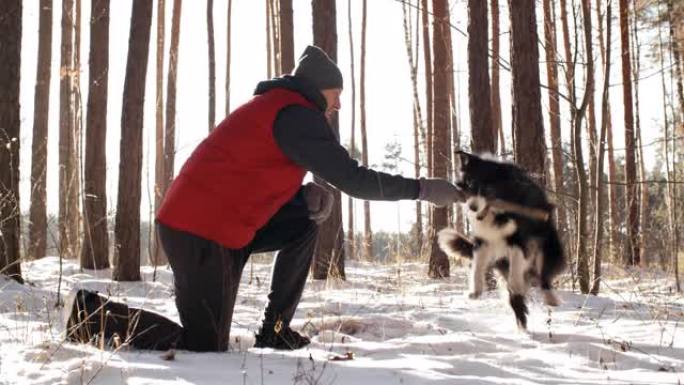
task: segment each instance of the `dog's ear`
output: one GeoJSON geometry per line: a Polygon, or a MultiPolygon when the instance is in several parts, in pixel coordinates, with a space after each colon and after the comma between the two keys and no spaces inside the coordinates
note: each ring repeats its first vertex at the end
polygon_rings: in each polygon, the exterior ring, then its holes
{"type": "Polygon", "coordinates": [[[458,151],[454,154],[456,155],[456,160],[455,165],[457,169],[461,169],[462,170],[466,168],[471,161],[473,155],[463,151],[458,151]]]}

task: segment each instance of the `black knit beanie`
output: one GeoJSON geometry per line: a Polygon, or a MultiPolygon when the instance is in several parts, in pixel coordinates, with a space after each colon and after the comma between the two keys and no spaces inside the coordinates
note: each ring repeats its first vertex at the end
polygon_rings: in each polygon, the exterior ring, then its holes
{"type": "Polygon", "coordinates": [[[299,59],[296,67],[293,72],[293,76],[305,78],[310,81],[320,90],[336,88],[343,88],[343,80],[342,75],[338,67],[329,57],[325,52],[318,47],[314,46],[308,46],[299,59]]]}

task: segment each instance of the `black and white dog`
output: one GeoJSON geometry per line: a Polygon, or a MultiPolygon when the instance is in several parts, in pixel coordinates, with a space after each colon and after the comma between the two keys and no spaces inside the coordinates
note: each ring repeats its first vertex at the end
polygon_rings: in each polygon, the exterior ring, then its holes
{"type": "Polygon", "coordinates": [[[524,298],[530,286],[537,285],[541,287],[546,305],[555,306],[560,303],[552,289],[553,280],[565,268],[565,260],[557,231],[551,219],[543,221],[515,213],[502,211],[488,205],[488,201],[496,199],[550,212],[553,208],[544,191],[524,170],[513,164],[499,161],[487,156],[479,156],[459,151],[457,159],[457,184],[469,197],[465,204],[467,214],[472,230],[472,236],[468,238],[462,236],[452,229],[443,229],[439,235],[439,246],[448,254],[472,258],[469,288],[469,298],[479,298],[484,288],[486,271],[493,267],[505,278],[508,286],[510,304],[515,314],[520,329],[526,329],[528,309],[524,298]]]}

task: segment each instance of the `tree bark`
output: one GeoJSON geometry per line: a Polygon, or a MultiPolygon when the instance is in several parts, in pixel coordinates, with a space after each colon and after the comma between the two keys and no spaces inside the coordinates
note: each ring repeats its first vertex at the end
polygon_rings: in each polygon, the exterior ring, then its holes
{"type": "Polygon", "coordinates": [[[61,42],[60,92],[59,139],[59,235],[60,242],[59,251],[60,257],[76,258],[78,231],[78,201],[74,198],[77,186],[77,173],[74,154],[76,149],[75,127],[74,95],[74,12],[74,0],[62,0],[61,42]]]}
{"type": "Polygon", "coordinates": [[[561,24],[563,35],[563,44],[566,66],[565,71],[566,85],[567,83],[569,101],[571,105],[571,119],[570,123],[571,127],[574,126],[574,117],[575,113],[573,107],[576,103],[574,82],[575,68],[574,58],[571,49],[570,36],[567,11],[566,0],[560,0],[560,8],[561,24]]]}
{"type": "Polygon", "coordinates": [[[471,133],[472,142],[471,149],[477,153],[487,152],[496,153],[496,138],[497,134],[492,117],[493,116],[488,68],[488,36],[487,3],[481,0],[468,0],[467,6],[468,10],[468,80],[471,133]]]}
{"type": "Polygon", "coordinates": [[[107,171],[106,160],[106,145],[108,83],[110,4],[110,0],[95,0],[92,4],[90,25],[89,80],[88,106],[87,110],[84,182],[84,240],[81,252],[81,267],[87,269],[100,269],[109,268],[109,245],[107,207],[106,178],[107,171]]]}
{"type": "MultiPolygon", "coordinates": [[[[609,239],[609,254],[611,258],[615,258],[620,254],[619,249],[619,241],[618,228],[619,224],[617,202],[617,175],[616,164],[613,147],[613,140],[612,130],[613,132],[610,103],[605,112],[607,116],[606,122],[607,124],[606,131],[606,144],[608,152],[608,195],[609,227],[608,231],[609,239]]],[[[602,65],[605,65],[607,60],[606,47],[604,43],[603,26],[601,22],[598,23],[598,28],[602,65]]],[[[596,10],[599,22],[602,19],[601,0],[596,0],[596,10]]],[[[607,23],[612,22],[608,19],[607,23]]]]}
{"type": "Polygon", "coordinates": [[[77,228],[77,235],[74,239],[75,249],[75,259],[79,256],[81,252],[80,248],[81,244],[80,238],[81,234],[81,213],[79,204],[83,204],[82,197],[82,187],[83,171],[81,164],[83,156],[83,139],[84,135],[83,112],[81,86],[81,48],[82,4],[81,0],[75,0],[74,44],[73,98],[74,108],[73,118],[74,136],[74,150],[72,156],[72,162],[74,169],[75,181],[75,185],[71,192],[70,201],[77,202],[73,205],[75,209],[71,211],[74,215],[77,228]]]}
{"type": "Polygon", "coordinates": [[[581,292],[585,294],[589,292],[590,288],[590,280],[588,254],[586,237],[587,235],[587,206],[590,199],[590,195],[585,168],[582,148],[581,127],[586,112],[592,100],[592,96],[594,87],[593,64],[593,52],[591,40],[591,14],[589,0],[582,0],[582,17],[585,43],[586,67],[586,75],[585,92],[582,99],[582,103],[575,116],[575,123],[573,132],[574,140],[573,152],[575,157],[575,167],[577,182],[579,188],[577,220],[577,275],[581,292]]]}
{"type": "MultiPolygon", "coordinates": [[[[571,133],[575,126],[575,122],[577,111],[577,101],[575,79],[575,71],[577,59],[577,53],[579,49],[579,35],[577,31],[577,22],[574,22],[574,30],[575,46],[574,55],[571,49],[571,39],[568,22],[568,15],[567,11],[566,0],[560,0],[560,13],[563,38],[564,62],[564,72],[567,89],[567,96],[569,113],[570,141],[571,153],[574,148],[574,135],[571,133]]],[[[570,239],[576,240],[576,224],[578,223],[577,210],[572,211],[566,211],[567,216],[566,237],[566,250],[569,255],[575,255],[576,250],[576,242],[570,239]]],[[[579,193],[579,189],[576,183],[571,186],[570,193],[575,199],[578,199],[579,193]]],[[[572,278],[572,288],[575,289],[576,278],[575,277],[575,265],[572,265],[570,270],[572,278]]],[[[575,11],[575,1],[571,0],[571,8],[573,11],[573,21],[579,17],[575,11]]]]}
{"type": "MultiPolygon", "coordinates": [[[[557,63],[557,36],[555,26],[555,19],[553,10],[555,7],[550,0],[543,0],[544,20],[544,32],[547,79],[549,89],[548,94],[551,147],[551,151],[553,166],[553,182],[554,188],[558,197],[563,188],[563,160],[562,149],[561,118],[559,98],[558,66],[557,63]]],[[[566,229],[566,217],[565,208],[560,199],[556,209],[556,220],[557,228],[562,229],[566,229]]]]}
{"type": "MultiPolygon", "coordinates": [[[[360,65],[360,122],[362,149],[362,162],[363,166],[368,167],[368,150],[366,120],[366,97],[365,88],[366,68],[365,64],[366,50],[367,9],[367,0],[363,0],[362,5],[362,23],[360,65]]],[[[364,201],[364,250],[363,255],[366,260],[370,259],[373,253],[372,251],[373,237],[371,224],[370,201],[364,201]]]]}
{"type": "Polygon", "coordinates": [[[226,95],[225,106],[225,116],[228,116],[230,113],[230,101],[231,89],[230,85],[231,81],[231,61],[232,47],[231,43],[232,39],[231,33],[232,27],[232,0],[227,0],[227,36],[226,40],[227,44],[226,53],[226,70],[225,91],[226,95]]]}
{"type": "Polygon", "coordinates": [[[620,9],[621,53],[624,109],[625,141],[626,152],[625,159],[626,196],[627,226],[627,249],[625,253],[625,264],[630,265],[640,265],[640,256],[638,243],[639,225],[639,207],[637,194],[636,173],[636,158],[635,139],[633,115],[633,106],[629,38],[629,7],[628,0],[619,0],[620,9]]]}
{"type": "Polygon", "coordinates": [[[52,41],[53,7],[52,0],[40,0],[39,25],[38,59],[34,103],[34,114],[31,167],[31,203],[30,210],[28,259],[43,258],[46,254],[47,233],[46,188],[49,102],[51,73],[50,68],[52,60],[52,41]]]}
{"type": "Polygon", "coordinates": [[[426,144],[427,166],[427,173],[430,178],[433,174],[433,123],[433,93],[433,84],[432,55],[431,51],[432,47],[430,37],[428,11],[428,0],[421,0],[421,11],[423,30],[423,44],[425,68],[426,106],[426,127],[427,137],[426,144]]]}
{"type": "Polygon", "coordinates": [[[511,22],[511,50],[513,89],[513,122],[515,142],[515,161],[533,175],[544,186],[545,158],[544,128],[541,107],[541,98],[539,68],[539,54],[537,44],[537,38],[535,7],[534,0],[527,0],[515,1],[509,0],[509,11],[511,22]]]}
{"type": "Polygon", "coordinates": [[[280,40],[281,34],[280,30],[279,17],[279,0],[270,0],[270,9],[272,40],[272,47],[273,51],[272,55],[273,63],[272,65],[273,69],[273,76],[280,76],[281,63],[280,40]]]}
{"type": "MultiPolygon", "coordinates": [[[[447,0],[433,0],[433,12],[434,18],[433,22],[434,80],[434,132],[433,153],[434,177],[447,179],[448,175],[448,164],[450,157],[449,133],[450,121],[450,103],[448,82],[449,76],[448,50],[452,49],[448,44],[450,31],[449,18],[449,12],[447,0]]],[[[438,247],[436,230],[446,227],[448,223],[447,208],[434,208],[433,213],[433,220],[430,232],[431,248],[428,275],[432,278],[444,278],[450,275],[448,258],[444,252],[438,247]]]]}
{"type": "MultiPolygon", "coordinates": [[[[155,134],[155,167],[154,212],[157,213],[162,201],[162,188],[164,181],[164,121],[163,117],[164,109],[163,84],[164,58],[165,32],[165,0],[157,0],[157,7],[156,76],[156,117],[155,125],[156,129],[155,134]]],[[[153,237],[152,242],[151,263],[156,266],[164,264],[167,262],[165,254],[161,245],[155,227],[151,226],[150,231],[153,237]]]]}
{"type": "MultiPolygon", "coordinates": [[[[684,134],[684,119],[681,114],[684,114],[684,88],[682,84],[682,73],[680,59],[680,47],[675,35],[673,19],[674,15],[673,4],[673,0],[667,0],[667,8],[669,32],[669,46],[674,67],[671,71],[671,77],[675,79],[678,99],[679,103],[679,114],[675,115],[673,111],[673,119],[675,126],[670,130],[672,150],[672,163],[671,168],[668,172],[668,180],[677,180],[677,143],[679,140],[677,139],[678,129],[684,134]]],[[[670,196],[669,216],[671,221],[672,240],[672,265],[676,288],[677,292],[681,292],[681,287],[679,275],[679,255],[680,241],[678,211],[678,204],[677,206],[678,194],[677,185],[668,183],[668,193],[670,196]]],[[[667,151],[665,160],[667,165],[669,148],[666,140],[665,150],[667,151]]],[[[663,93],[665,93],[664,74],[663,75],[663,93]]],[[[663,57],[662,48],[663,44],[661,40],[661,58],[663,57]]],[[[668,138],[668,133],[666,132],[664,137],[668,138]]],[[[665,116],[665,121],[667,125],[667,116],[665,116]]],[[[664,67],[661,62],[662,69],[664,67]]]]}
{"type": "MultiPolygon", "coordinates": [[[[280,41],[281,65],[280,70],[281,74],[287,74],[291,73],[294,67],[294,46],[293,15],[292,0],[279,0],[280,7],[279,12],[279,20],[281,37],[280,41]]],[[[314,7],[316,2],[315,1],[311,3],[314,7]]]]}
{"type": "MultiPolygon", "coordinates": [[[[590,91],[588,98],[587,117],[586,127],[589,146],[588,144],[589,162],[589,183],[588,183],[590,190],[588,206],[592,214],[595,213],[595,190],[599,187],[594,185],[597,175],[597,150],[598,144],[596,124],[595,101],[595,90],[593,87],[590,91]]],[[[591,77],[592,84],[595,84],[595,74],[592,72],[585,75],[591,77]]],[[[591,11],[591,5],[589,5],[589,10],[591,11]]]]}
{"type": "MultiPolygon", "coordinates": [[[[314,259],[314,279],[324,279],[330,276],[345,279],[345,273],[344,234],[342,222],[341,192],[335,188],[333,192],[335,200],[330,217],[320,226],[317,250],[314,259]]],[[[312,12],[314,44],[324,50],[333,61],[337,61],[337,36],[336,13],[336,0],[312,0],[312,12]]],[[[332,119],[331,125],[339,141],[339,124],[337,112],[332,119]]],[[[287,36],[285,32],[281,41],[287,36]]],[[[315,178],[319,182],[323,181],[315,178]]]]}
{"type": "MultiPolygon", "coordinates": [[[[684,92],[681,57],[681,48],[679,40],[675,34],[675,21],[674,23],[675,12],[673,0],[667,0],[667,18],[669,29],[670,40],[669,41],[671,55],[674,63],[673,64],[672,74],[676,84],[676,88],[679,107],[679,112],[676,117],[677,126],[679,126],[681,133],[684,133],[684,92]]],[[[677,131],[676,128],[673,132],[677,131]]]]}
{"type": "MultiPolygon", "coordinates": [[[[632,50],[634,89],[634,101],[635,133],[636,155],[639,180],[643,181],[647,180],[647,176],[643,151],[643,145],[641,132],[640,109],[639,86],[640,62],[640,43],[638,35],[636,1],[632,0],[634,7],[634,11],[632,19],[632,50]]],[[[639,198],[639,221],[641,228],[638,237],[638,242],[639,254],[642,258],[643,262],[646,263],[644,252],[645,250],[646,232],[650,230],[647,227],[648,195],[649,185],[646,183],[638,183],[639,198]]]]}
{"type": "Polygon", "coordinates": [[[267,78],[271,79],[273,75],[273,63],[274,61],[272,57],[273,52],[272,45],[273,34],[271,30],[272,26],[271,20],[272,20],[271,13],[272,15],[272,0],[266,0],[266,42],[267,64],[267,78]]]}
{"type": "Polygon", "coordinates": [[[500,37],[499,14],[499,0],[491,0],[492,35],[491,82],[492,112],[493,116],[492,120],[496,134],[498,137],[498,153],[502,155],[506,152],[505,139],[502,123],[501,101],[500,94],[500,67],[499,63],[500,57],[500,37]]]}
{"type": "MultiPolygon", "coordinates": [[[[352,0],[348,0],[348,32],[350,55],[351,95],[351,114],[350,131],[351,129],[350,149],[352,156],[356,157],[356,140],[355,136],[356,108],[356,92],[354,43],[353,34],[352,11],[352,0]]],[[[355,216],[354,207],[354,200],[350,195],[348,198],[348,220],[347,243],[348,257],[353,258],[356,253],[355,230],[355,225],[354,220],[355,216]]]]}
{"type": "MultiPolygon", "coordinates": [[[[414,60],[412,44],[414,38],[417,45],[420,39],[417,33],[415,37],[411,36],[410,19],[410,10],[407,4],[403,2],[403,22],[405,42],[407,57],[409,65],[412,87],[413,115],[414,127],[413,133],[414,135],[414,175],[416,179],[420,178],[420,145],[421,131],[424,131],[422,127],[422,114],[418,90],[417,67],[417,62],[414,60]]],[[[422,205],[420,201],[416,199],[416,221],[414,230],[411,234],[416,245],[419,256],[421,254],[423,233],[422,214],[422,205]]],[[[416,45],[416,52],[418,47],[416,45]]]]}
{"type": "MultiPolygon", "coordinates": [[[[454,66],[453,47],[451,33],[448,33],[446,37],[446,40],[448,62],[447,81],[450,105],[449,114],[450,112],[450,129],[448,133],[449,148],[447,164],[447,174],[449,179],[454,177],[455,166],[454,161],[456,157],[455,153],[461,149],[461,133],[459,129],[459,109],[457,97],[455,73],[454,66]]],[[[461,204],[455,203],[447,206],[448,221],[460,231],[464,228],[461,204]]],[[[494,139],[494,149],[496,149],[496,136],[494,139]]],[[[485,61],[485,68],[489,64],[485,61]]],[[[488,75],[488,70],[484,70],[488,75]]],[[[485,101],[487,104],[490,100],[485,101]]]]}
{"type": "Polygon", "coordinates": [[[164,156],[164,182],[162,192],[162,197],[166,193],[174,177],[175,145],[176,104],[176,86],[178,63],[178,51],[180,32],[180,21],[182,6],[182,0],[174,0],[172,14],[172,22],[171,39],[169,51],[169,60],[167,82],[167,91],[165,111],[164,156]]]}
{"type": "Polygon", "coordinates": [[[129,44],[122,107],[119,182],[115,230],[115,266],[113,272],[113,279],[119,281],[140,281],[140,216],[142,153],[142,137],[145,89],[152,15],[152,0],[137,0],[133,5],[129,38],[129,44]]]}
{"type": "MultiPolygon", "coordinates": [[[[599,187],[594,184],[597,179],[597,152],[598,144],[596,123],[595,102],[595,75],[593,70],[590,72],[586,72],[585,76],[589,76],[593,85],[592,90],[584,90],[589,92],[588,99],[586,126],[588,140],[589,168],[589,180],[588,178],[589,196],[588,205],[589,215],[593,215],[596,211],[595,191],[599,187]]],[[[591,22],[591,4],[587,4],[588,12],[586,15],[591,22]]],[[[595,221],[590,219],[587,226],[589,232],[593,232],[591,228],[595,221]]],[[[593,243],[587,244],[587,250],[592,254],[593,243]]],[[[593,39],[591,35],[592,31],[589,31],[590,39],[593,39]]],[[[593,61],[594,54],[590,53],[593,61]]],[[[590,46],[592,50],[594,46],[590,46]]]]}
{"type": "MultiPolygon", "coordinates": [[[[594,202],[596,202],[595,210],[594,223],[593,272],[593,278],[590,293],[596,295],[599,293],[602,276],[601,270],[602,256],[601,250],[603,231],[601,223],[603,217],[604,205],[604,201],[603,196],[605,187],[603,181],[603,176],[606,133],[610,118],[609,109],[609,86],[611,62],[610,58],[611,48],[611,15],[612,5],[608,4],[606,16],[607,26],[606,53],[601,54],[605,55],[604,66],[604,81],[602,94],[601,111],[601,117],[597,165],[597,173],[595,182],[596,186],[594,202]]],[[[598,11],[598,17],[599,25],[601,25],[601,15],[598,11]]],[[[598,28],[602,31],[602,26],[598,28]]],[[[600,38],[603,39],[602,32],[600,38]]]]}
{"type": "Polygon", "coordinates": [[[216,85],[215,74],[216,70],[215,57],[214,27],[213,22],[213,0],[207,0],[207,13],[206,11],[207,23],[208,49],[208,64],[209,68],[208,83],[209,83],[208,90],[208,102],[209,106],[208,111],[208,131],[211,132],[214,128],[215,124],[216,92],[216,85]]]}
{"type": "Polygon", "coordinates": [[[0,2],[0,79],[0,145],[0,273],[22,283],[20,260],[20,197],[19,193],[20,169],[20,81],[22,26],[22,2],[18,0],[5,0],[0,2]]]}

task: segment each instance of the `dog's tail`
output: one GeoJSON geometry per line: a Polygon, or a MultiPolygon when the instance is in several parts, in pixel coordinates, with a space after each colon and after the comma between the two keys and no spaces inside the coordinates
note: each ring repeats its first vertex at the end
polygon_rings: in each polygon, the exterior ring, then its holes
{"type": "Polygon", "coordinates": [[[472,259],[473,255],[473,243],[464,236],[453,229],[445,228],[438,233],[438,243],[441,249],[449,256],[458,256],[463,258],[472,259]]]}

